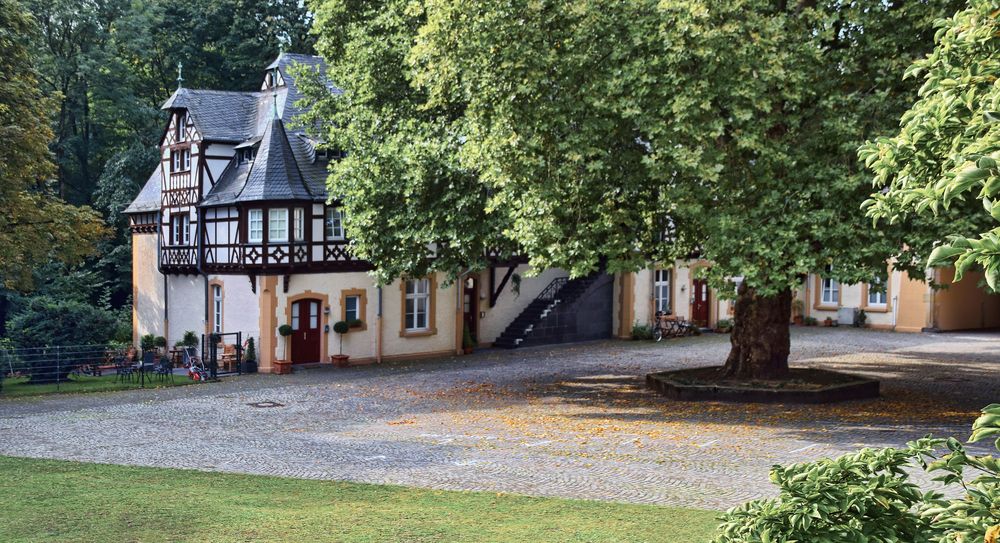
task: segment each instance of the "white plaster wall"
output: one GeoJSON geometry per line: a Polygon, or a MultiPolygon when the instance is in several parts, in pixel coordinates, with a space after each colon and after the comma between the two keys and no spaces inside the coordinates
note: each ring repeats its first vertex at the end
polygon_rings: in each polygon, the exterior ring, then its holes
{"type": "Polygon", "coordinates": [[[205,330],[205,286],[203,277],[196,275],[167,275],[167,282],[168,295],[167,302],[167,323],[168,333],[167,337],[168,345],[172,346],[183,337],[184,331],[193,331],[200,336],[205,330]]]}
{"type": "MultiPolygon", "coordinates": [[[[635,275],[634,286],[634,322],[630,324],[652,325],[653,317],[653,291],[652,287],[653,281],[653,271],[650,269],[639,270],[635,275]]],[[[678,288],[676,279],[672,288],[675,301],[678,295],[678,288]]]]}
{"type": "MultiPolygon", "coordinates": [[[[259,344],[260,333],[259,328],[259,298],[251,289],[250,281],[246,276],[222,275],[213,275],[208,279],[223,282],[223,305],[222,328],[223,333],[242,332],[244,340],[248,337],[254,337],[255,343],[259,344]]],[[[208,310],[212,311],[211,303],[208,310]]]]}
{"type": "Polygon", "coordinates": [[[405,337],[401,335],[403,293],[398,280],[383,288],[383,315],[384,319],[383,348],[383,355],[387,357],[404,356],[455,350],[456,344],[456,315],[459,311],[456,284],[452,284],[445,288],[441,288],[445,277],[439,273],[436,278],[438,287],[436,293],[434,308],[436,333],[432,335],[412,337],[405,337]]]}
{"type": "MultiPolygon", "coordinates": [[[[486,314],[479,322],[479,343],[490,343],[495,341],[511,322],[556,278],[569,276],[567,271],[557,268],[546,269],[534,276],[528,276],[531,270],[529,266],[522,264],[515,269],[515,273],[521,276],[520,294],[515,294],[513,287],[513,277],[505,286],[497,300],[496,306],[489,308],[489,271],[484,271],[479,276],[479,287],[480,293],[479,310],[486,314]]],[[[496,280],[498,284],[506,272],[506,268],[500,268],[496,270],[496,280]]]]}
{"type": "Polygon", "coordinates": [[[163,335],[164,318],[163,307],[164,292],[163,279],[157,268],[157,235],[152,233],[132,234],[133,254],[133,292],[134,296],[133,305],[133,340],[137,343],[139,337],[146,334],[163,335]]]}

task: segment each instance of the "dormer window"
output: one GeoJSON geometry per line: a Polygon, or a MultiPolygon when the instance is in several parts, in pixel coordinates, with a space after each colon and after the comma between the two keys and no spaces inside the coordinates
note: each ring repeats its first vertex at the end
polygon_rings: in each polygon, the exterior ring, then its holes
{"type": "Polygon", "coordinates": [[[243,148],[238,151],[238,162],[241,164],[251,162],[255,159],[256,155],[256,149],[252,147],[247,148],[243,148]]]}

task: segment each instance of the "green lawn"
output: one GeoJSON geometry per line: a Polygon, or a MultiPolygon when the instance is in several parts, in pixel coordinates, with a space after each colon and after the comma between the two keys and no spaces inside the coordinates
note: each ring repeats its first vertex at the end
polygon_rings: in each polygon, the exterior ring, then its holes
{"type": "Polygon", "coordinates": [[[248,542],[271,541],[304,542],[549,542],[706,542],[711,536],[718,513],[709,511],[572,500],[536,498],[494,493],[437,491],[400,487],[150,468],[141,468],[0,457],[0,542],[18,542],[248,542]]]}
{"type": "MultiPolygon", "coordinates": [[[[69,375],[69,381],[64,381],[58,384],[29,384],[29,377],[20,377],[4,379],[0,388],[0,398],[59,393],[72,393],[109,391],[140,388],[140,383],[137,376],[131,381],[119,382],[113,374],[96,377],[85,375],[69,375]]],[[[154,375],[146,375],[145,388],[185,385],[195,382],[185,376],[177,375],[172,380],[161,381],[154,375]]]]}

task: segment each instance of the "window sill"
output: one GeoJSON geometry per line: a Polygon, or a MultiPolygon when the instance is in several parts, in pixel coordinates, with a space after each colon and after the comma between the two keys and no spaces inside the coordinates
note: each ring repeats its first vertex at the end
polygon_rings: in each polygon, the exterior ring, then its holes
{"type": "Polygon", "coordinates": [[[891,308],[886,305],[879,305],[875,306],[864,306],[860,308],[868,313],[886,313],[890,312],[891,308]]]}
{"type": "Polygon", "coordinates": [[[814,305],[814,309],[824,311],[837,311],[841,306],[838,304],[824,304],[820,303],[814,305]]]}
{"type": "Polygon", "coordinates": [[[422,330],[404,330],[400,331],[400,337],[425,337],[435,335],[437,332],[435,327],[430,329],[422,330]]]}

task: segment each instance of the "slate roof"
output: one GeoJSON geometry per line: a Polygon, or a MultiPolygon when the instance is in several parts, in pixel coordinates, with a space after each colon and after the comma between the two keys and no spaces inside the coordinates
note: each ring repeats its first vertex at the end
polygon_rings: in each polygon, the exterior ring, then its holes
{"type": "Polygon", "coordinates": [[[151,211],[159,211],[161,203],[161,179],[160,168],[156,167],[132,203],[125,209],[124,213],[147,213],[151,211]]]}
{"type": "Polygon", "coordinates": [[[187,110],[190,118],[203,139],[229,143],[239,143],[254,135],[253,128],[255,124],[259,92],[236,92],[179,88],[163,105],[161,109],[183,108],[187,110]]]}
{"type": "MultiPolygon", "coordinates": [[[[267,70],[278,69],[285,84],[277,89],[242,92],[185,89],[179,87],[163,105],[161,109],[185,109],[201,136],[208,141],[233,144],[241,148],[259,145],[256,157],[251,164],[240,164],[234,157],[199,206],[227,205],[238,202],[271,200],[302,200],[324,201],[326,197],[325,183],[327,161],[317,158],[314,140],[307,136],[295,119],[304,111],[294,103],[302,98],[291,72],[293,66],[302,65],[325,74],[326,64],[321,57],[283,53],[267,66],[267,70]],[[274,118],[275,107],[280,118],[274,118]]],[[[159,167],[127,211],[138,212],[142,209],[159,209],[159,167]]],[[[341,90],[328,83],[329,92],[340,94],[341,90]]]]}
{"type": "Polygon", "coordinates": [[[255,159],[249,163],[230,165],[201,205],[208,206],[240,202],[255,202],[267,200],[312,200],[325,198],[325,190],[315,194],[305,180],[299,168],[298,161],[288,140],[284,124],[280,119],[272,119],[267,125],[255,159]]]}

